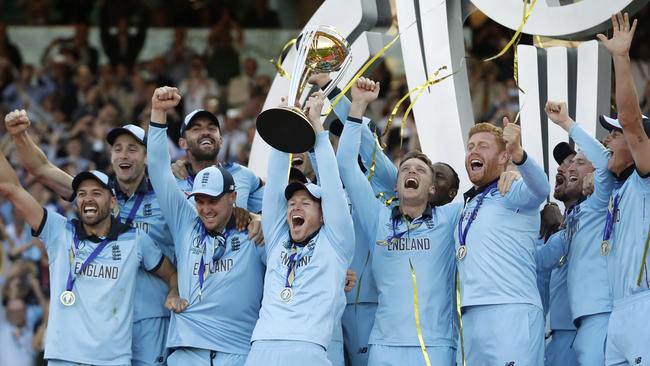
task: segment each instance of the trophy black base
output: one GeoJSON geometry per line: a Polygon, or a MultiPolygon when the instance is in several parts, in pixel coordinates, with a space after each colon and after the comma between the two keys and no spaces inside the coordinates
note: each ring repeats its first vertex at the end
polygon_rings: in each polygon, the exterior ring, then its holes
{"type": "Polygon", "coordinates": [[[256,121],[256,127],[259,134],[266,143],[278,150],[288,153],[300,153],[308,151],[315,145],[315,132],[311,124],[305,115],[300,110],[291,108],[281,107],[266,110],[259,114],[256,121]]]}

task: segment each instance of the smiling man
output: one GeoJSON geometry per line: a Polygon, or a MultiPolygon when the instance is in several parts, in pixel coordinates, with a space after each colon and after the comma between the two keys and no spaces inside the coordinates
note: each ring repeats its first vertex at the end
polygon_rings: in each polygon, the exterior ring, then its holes
{"type": "Polygon", "coordinates": [[[184,313],[172,315],[167,344],[173,350],[168,361],[169,366],[198,365],[209,364],[235,366],[243,365],[250,349],[250,340],[260,308],[264,269],[263,248],[257,247],[246,232],[238,231],[235,227],[233,212],[237,196],[233,176],[223,167],[209,166],[201,170],[195,177],[189,197],[195,200],[194,206],[177,186],[170,167],[170,157],[167,147],[166,112],[179,104],[181,98],[176,88],[163,87],[155,90],[152,99],[152,112],[147,145],[151,154],[149,161],[152,183],[160,202],[162,212],[170,228],[176,245],[175,250],[179,275],[179,293],[191,303],[184,313]]]}
{"type": "MultiPolygon", "coordinates": [[[[50,307],[45,349],[45,357],[51,365],[130,365],[132,356],[131,346],[136,275],[140,266],[164,279],[171,289],[167,299],[169,308],[179,311],[185,307],[176,293],[176,272],[160,250],[143,231],[124,224],[110,214],[117,204],[107,176],[98,171],[84,172],[77,175],[71,184],[75,197],[75,204],[79,220],[68,220],[54,211],[43,209],[33,197],[20,186],[17,176],[4,157],[0,155],[0,190],[18,209],[37,235],[45,244],[50,263],[50,291],[53,296],[50,307]]],[[[11,118],[20,112],[16,111],[5,118],[11,118]]]]}
{"type": "MultiPolygon", "coordinates": [[[[126,225],[140,228],[151,237],[168,259],[174,259],[174,245],[171,234],[162,214],[157,199],[146,172],[146,158],[145,133],[143,129],[130,123],[125,126],[113,129],[107,135],[106,140],[110,147],[110,159],[115,176],[109,184],[116,194],[118,217],[126,225]]],[[[133,330],[133,357],[132,362],[134,366],[160,365],[165,363],[166,355],[165,339],[169,323],[169,313],[164,306],[167,289],[166,284],[157,277],[141,269],[137,276],[133,319],[135,323],[133,330]]],[[[15,143],[18,157],[30,173],[49,188],[65,198],[73,196],[72,177],[47,160],[46,156],[34,142],[27,132],[30,122],[25,111],[15,111],[5,119],[5,124],[15,143]]]]}
{"type": "Polygon", "coordinates": [[[583,151],[576,154],[568,170],[568,181],[566,185],[567,196],[577,198],[577,202],[568,208],[564,227],[564,234],[558,238],[563,242],[563,253],[568,270],[567,277],[568,295],[573,323],[577,328],[575,339],[570,341],[580,365],[605,365],[605,345],[610,313],[612,309],[612,295],[607,274],[607,261],[600,245],[593,245],[601,242],[607,214],[608,201],[615,183],[614,177],[608,170],[609,152],[596,139],[588,134],[568,116],[567,104],[548,101],[545,110],[550,119],[568,132],[570,136],[583,151]],[[594,172],[594,192],[588,197],[584,197],[582,192],[583,182],[590,173],[594,172]]]}
{"type": "Polygon", "coordinates": [[[359,168],[356,159],[348,158],[359,154],[363,130],[367,128],[362,122],[362,116],[369,102],[374,101],[379,90],[379,84],[362,78],[352,87],[352,102],[339,145],[337,156],[342,179],[355,212],[359,216],[357,229],[367,234],[370,239],[367,244],[372,254],[372,268],[379,294],[377,310],[369,340],[370,347],[368,365],[426,365],[418,336],[420,332],[432,365],[454,365],[456,344],[454,325],[455,262],[453,256],[453,234],[460,211],[460,205],[433,207],[428,198],[435,193],[433,164],[424,154],[414,151],[407,154],[400,163],[395,186],[400,205],[391,208],[376,199],[370,184],[359,168]],[[418,280],[419,313],[421,329],[417,328],[413,311],[412,270],[416,273],[418,280]]]}
{"type": "Polygon", "coordinates": [[[520,128],[504,119],[504,130],[487,123],[479,123],[470,129],[465,162],[467,173],[474,187],[465,193],[465,207],[455,235],[457,264],[459,270],[465,358],[469,366],[515,364],[539,366],[543,364],[543,336],[544,322],[541,303],[536,281],[535,240],[538,236],[539,222],[539,208],[550,192],[545,172],[525,152],[520,144],[520,128]],[[502,196],[496,189],[498,179],[510,160],[514,163],[523,178],[513,183],[508,193],[502,196]]]}
{"type": "Polygon", "coordinates": [[[259,318],[252,336],[252,347],[246,366],[281,365],[294,366],[303,365],[331,365],[325,352],[331,341],[334,325],[341,316],[345,305],[343,290],[346,271],[350,264],[354,250],[354,230],[346,199],[338,173],[334,153],[329,141],[328,132],[323,130],[320,118],[324,96],[316,94],[311,96],[307,102],[305,112],[317,134],[314,148],[320,186],[310,183],[295,182],[287,185],[288,179],[289,155],[274,149],[270,151],[266,189],[263,200],[263,217],[262,222],[266,240],[267,268],[264,281],[264,294],[259,318]]]}

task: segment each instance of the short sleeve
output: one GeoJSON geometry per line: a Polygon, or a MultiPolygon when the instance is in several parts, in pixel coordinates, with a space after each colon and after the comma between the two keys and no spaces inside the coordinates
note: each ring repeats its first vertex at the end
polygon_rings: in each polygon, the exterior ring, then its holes
{"type": "Polygon", "coordinates": [[[161,250],[155,243],[152,238],[143,231],[138,229],[136,233],[139,257],[142,267],[149,271],[155,271],[162,263],[164,257],[161,250]]]}
{"type": "Polygon", "coordinates": [[[37,230],[32,233],[32,235],[42,240],[46,248],[50,262],[55,260],[58,247],[66,242],[62,238],[69,226],[68,220],[63,216],[53,210],[44,208],[44,213],[42,221],[37,230]]]}

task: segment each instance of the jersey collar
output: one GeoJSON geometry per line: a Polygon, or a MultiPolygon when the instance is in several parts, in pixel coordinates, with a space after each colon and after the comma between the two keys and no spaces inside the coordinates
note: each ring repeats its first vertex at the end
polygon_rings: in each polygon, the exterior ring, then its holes
{"type": "MultiPolygon", "coordinates": [[[[391,213],[391,218],[394,220],[402,216],[410,220],[414,219],[415,218],[410,218],[407,216],[403,215],[399,208],[399,205],[395,205],[397,206],[393,206],[391,213]]],[[[432,206],[429,202],[425,208],[425,209],[421,215],[422,218],[432,218],[432,210],[433,212],[432,206]]]]}
{"type": "Polygon", "coordinates": [[[485,185],[477,188],[478,187],[473,187],[466,192],[464,194],[464,201],[467,202],[479,194],[480,194],[485,191],[488,187],[497,182],[498,182],[499,178],[497,178],[485,185]]]}
{"type": "MultiPolygon", "coordinates": [[[[112,241],[117,240],[119,235],[129,230],[131,227],[121,222],[115,217],[111,215],[111,226],[108,234],[106,238],[112,241]]],[[[72,221],[75,231],[78,240],[85,240],[87,239],[94,242],[101,242],[102,239],[94,235],[91,235],[86,232],[81,221],[77,219],[73,219],[72,221]]]]}

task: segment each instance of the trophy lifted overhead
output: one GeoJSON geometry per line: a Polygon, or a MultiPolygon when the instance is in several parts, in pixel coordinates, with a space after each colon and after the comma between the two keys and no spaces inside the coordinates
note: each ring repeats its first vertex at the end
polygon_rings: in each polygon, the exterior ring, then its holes
{"type": "Polygon", "coordinates": [[[338,72],[324,91],[325,96],[330,93],[340,80],[351,61],[350,47],[346,39],[329,26],[310,26],[299,36],[296,43],[297,51],[296,60],[293,67],[288,96],[288,106],[269,109],[263,112],[257,117],[256,126],[258,133],[266,143],[278,150],[288,153],[298,153],[305,152],[312,148],[315,142],[315,132],[310,122],[302,110],[295,105],[298,100],[302,106],[301,97],[311,75],[318,73],[329,73],[338,72]]]}

